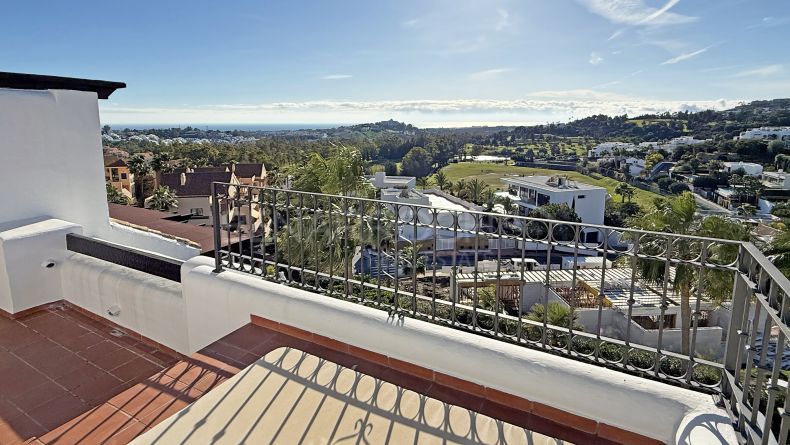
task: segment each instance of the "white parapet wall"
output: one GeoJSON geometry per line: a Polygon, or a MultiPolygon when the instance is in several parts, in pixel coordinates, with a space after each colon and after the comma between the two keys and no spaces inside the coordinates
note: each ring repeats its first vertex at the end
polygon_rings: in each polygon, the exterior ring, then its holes
{"type": "Polygon", "coordinates": [[[187,353],[189,348],[185,306],[180,283],[72,252],[64,262],[61,268],[63,299],[112,321],[122,327],[127,328],[182,353],[187,353]]]}
{"type": "Polygon", "coordinates": [[[59,272],[67,255],[66,246],[66,235],[70,233],[82,233],[82,228],[78,225],[55,219],[48,219],[40,221],[28,221],[0,226],[0,309],[11,314],[16,313],[54,301],[62,299],[61,277],[59,272]]]}
{"type": "Polygon", "coordinates": [[[385,312],[270,282],[234,271],[215,272],[211,258],[196,257],[182,265],[182,282],[191,351],[197,350],[248,323],[252,314],[319,334],[356,346],[532,400],[584,417],[670,443],[737,443],[727,415],[716,407],[711,396],[534,350],[408,318],[402,319],[392,318],[385,312]]]}

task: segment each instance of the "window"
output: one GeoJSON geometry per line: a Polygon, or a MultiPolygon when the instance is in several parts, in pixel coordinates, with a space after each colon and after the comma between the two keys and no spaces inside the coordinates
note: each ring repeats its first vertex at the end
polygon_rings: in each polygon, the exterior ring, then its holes
{"type": "Polygon", "coordinates": [[[190,214],[192,215],[199,216],[203,216],[203,208],[191,208],[190,210],[190,214]]]}
{"type": "Polygon", "coordinates": [[[127,178],[127,173],[121,173],[121,179],[126,180],[127,178]]]}
{"type": "Polygon", "coordinates": [[[578,194],[577,199],[585,199],[586,195],[579,195],[578,194]]]}
{"type": "Polygon", "coordinates": [[[454,240],[452,239],[437,239],[436,244],[436,250],[453,250],[454,248],[454,240]]]}

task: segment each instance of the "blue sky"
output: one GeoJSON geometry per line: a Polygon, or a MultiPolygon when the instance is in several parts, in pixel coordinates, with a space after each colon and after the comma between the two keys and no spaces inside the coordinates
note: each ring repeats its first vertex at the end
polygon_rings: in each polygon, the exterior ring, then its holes
{"type": "Polygon", "coordinates": [[[601,112],[611,114],[734,106],[740,101],[790,96],[790,3],[786,0],[528,0],[267,1],[138,1],[130,2],[6,0],[0,18],[0,70],[98,78],[128,82],[128,87],[101,104],[102,121],[110,124],[299,123],[351,123],[393,118],[425,126],[447,126],[488,123],[534,123],[565,120],[601,112]]]}

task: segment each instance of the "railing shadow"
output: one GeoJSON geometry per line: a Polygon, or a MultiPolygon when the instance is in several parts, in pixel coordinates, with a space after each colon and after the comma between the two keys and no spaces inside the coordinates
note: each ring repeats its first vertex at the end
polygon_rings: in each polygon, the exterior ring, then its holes
{"type": "Polygon", "coordinates": [[[424,441],[442,443],[531,444],[560,444],[564,443],[464,408],[446,403],[293,348],[285,347],[274,350],[236,377],[233,382],[213,398],[209,394],[178,416],[154,429],[148,436],[142,436],[142,443],[172,443],[197,438],[245,443],[308,443],[345,444],[417,443],[424,441]]]}

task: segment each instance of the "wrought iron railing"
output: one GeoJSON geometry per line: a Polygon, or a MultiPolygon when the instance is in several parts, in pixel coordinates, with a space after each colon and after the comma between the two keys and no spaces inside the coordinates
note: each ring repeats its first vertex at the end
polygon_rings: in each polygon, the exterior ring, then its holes
{"type": "Polygon", "coordinates": [[[332,297],[387,311],[394,317],[410,317],[688,387],[722,395],[746,438],[787,437],[787,379],[780,360],[771,360],[770,346],[782,357],[788,340],[787,278],[781,275],[751,243],[540,219],[462,209],[456,204],[450,209],[356,197],[215,183],[212,191],[215,246],[230,246],[215,250],[216,271],[235,270],[332,297]],[[710,327],[712,310],[731,315],[732,324],[720,313],[716,318],[723,327],[710,327]],[[578,260],[586,256],[604,257],[597,268],[587,268],[594,262],[578,260]],[[584,295],[594,292],[594,301],[566,298],[561,295],[584,295]],[[648,331],[633,321],[650,319],[656,328],[648,331]],[[237,223],[241,214],[258,215],[242,224],[237,223]],[[239,231],[250,235],[240,242],[225,242],[240,239],[239,231]]]}
{"type": "Polygon", "coordinates": [[[785,444],[790,443],[790,393],[788,387],[788,376],[790,369],[790,298],[790,281],[752,244],[744,243],[741,247],[733,295],[731,320],[728,331],[724,364],[724,378],[722,382],[722,393],[726,400],[726,406],[736,421],[736,426],[747,442],[764,444],[773,443],[785,444]]]}

